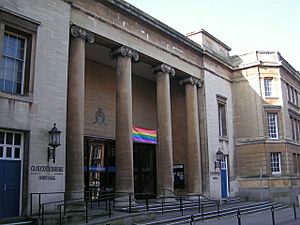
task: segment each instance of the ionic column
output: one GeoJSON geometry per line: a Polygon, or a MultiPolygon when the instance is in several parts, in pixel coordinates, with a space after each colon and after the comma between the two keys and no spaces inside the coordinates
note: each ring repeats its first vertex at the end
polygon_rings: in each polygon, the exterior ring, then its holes
{"type": "MultiPolygon", "coordinates": [[[[117,93],[116,94],[116,192],[134,193],[134,181],[133,152],[132,129],[132,79],[131,62],[132,60],[136,61],[140,58],[137,52],[125,46],[123,46],[115,50],[110,53],[111,57],[115,57],[117,59],[116,84],[117,93]]],[[[117,199],[116,204],[118,206],[123,206],[128,205],[128,197],[117,199]]]]}
{"type": "Polygon", "coordinates": [[[66,140],[67,144],[66,157],[66,196],[67,200],[83,197],[84,185],[84,87],[85,65],[85,46],[86,42],[90,43],[94,42],[94,37],[92,33],[80,27],[73,25],[71,28],[70,56],[69,63],[68,92],[67,129],[67,136],[66,140]]]}
{"type": "Polygon", "coordinates": [[[187,176],[188,192],[191,194],[198,194],[202,193],[201,163],[200,144],[199,126],[198,105],[197,92],[197,88],[201,86],[201,81],[193,77],[190,77],[180,81],[181,85],[185,85],[186,106],[187,140],[187,155],[188,159],[187,166],[187,176]]]}
{"type": "Polygon", "coordinates": [[[171,107],[170,92],[170,75],[173,76],[175,75],[175,69],[165,64],[161,64],[153,69],[153,71],[156,75],[156,96],[157,112],[158,134],[158,145],[156,159],[157,157],[157,194],[162,195],[165,193],[169,195],[173,190],[173,157],[172,134],[171,107]]]}

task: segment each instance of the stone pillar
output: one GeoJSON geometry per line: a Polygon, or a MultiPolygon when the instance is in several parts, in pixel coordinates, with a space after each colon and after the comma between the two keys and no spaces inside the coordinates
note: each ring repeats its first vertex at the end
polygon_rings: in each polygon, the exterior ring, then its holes
{"type": "MultiPolygon", "coordinates": [[[[187,178],[188,190],[189,194],[193,195],[194,194],[198,194],[202,193],[201,160],[200,144],[199,123],[198,103],[197,94],[197,88],[201,86],[201,81],[193,77],[190,77],[180,81],[181,85],[185,85],[186,106],[187,138],[187,155],[188,159],[187,166],[187,178]]],[[[196,197],[197,199],[197,196],[191,196],[191,198],[196,197]]]]}
{"type": "MultiPolygon", "coordinates": [[[[140,58],[137,52],[125,46],[123,46],[115,50],[110,53],[111,57],[117,58],[116,81],[117,82],[116,87],[117,92],[116,95],[116,192],[125,193],[134,193],[134,181],[133,152],[132,129],[132,79],[131,62],[132,60],[136,61],[140,58]]],[[[124,198],[120,198],[116,199],[116,206],[127,206],[129,202],[128,196],[124,198]]]]}
{"type": "Polygon", "coordinates": [[[170,75],[173,76],[175,75],[175,69],[165,64],[162,64],[158,66],[153,68],[153,71],[156,75],[156,86],[157,112],[158,134],[158,138],[157,153],[156,157],[157,161],[157,194],[160,195],[164,194],[168,195],[172,194],[173,190],[173,157],[172,134],[171,106],[170,91],[170,75]]]}
{"type": "Polygon", "coordinates": [[[83,198],[84,184],[84,87],[85,65],[85,45],[86,41],[90,43],[94,42],[94,37],[92,33],[74,25],[71,28],[71,37],[70,50],[68,86],[67,131],[66,140],[67,144],[66,161],[66,199],[71,200],[75,198],[83,198]]]}

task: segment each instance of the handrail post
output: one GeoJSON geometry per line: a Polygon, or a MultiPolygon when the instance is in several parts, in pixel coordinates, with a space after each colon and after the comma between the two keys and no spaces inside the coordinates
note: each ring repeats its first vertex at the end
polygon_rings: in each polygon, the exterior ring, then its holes
{"type": "Polygon", "coordinates": [[[148,195],[146,195],[146,200],[145,198],[146,202],[146,210],[149,211],[149,202],[148,195]]]}
{"type": "Polygon", "coordinates": [[[164,211],[164,197],[162,197],[162,215],[164,211]]]}
{"type": "Polygon", "coordinates": [[[59,224],[62,225],[62,216],[61,213],[62,215],[61,209],[61,205],[59,205],[59,224]]]}
{"type": "Polygon", "coordinates": [[[41,193],[38,194],[39,198],[38,196],[39,200],[39,218],[40,220],[41,210],[41,193]]]}
{"type": "Polygon", "coordinates": [[[219,218],[219,201],[215,202],[217,203],[217,214],[219,218]]]}
{"type": "Polygon", "coordinates": [[[201,211],[202,221],[204,218],[204,206],[205,205],[201,204],[201,211]]]}
{"type": "Polygon", "coordinates": [[[194,217],[193,213],[192,215],[191,213],[190,225],[196,224],[193,222],[195,222],[194,217]]]}
{"type": "Polygon", "coordinates": [[[131,214],[131,197],[132,199],[131,193],[129,193],[129,214],[131,214]]]}
{"type": "Polygon", "coordinates": [[[274,212],[274,207],[272,204],[271,208],[272,220],[272,224],[275,225],[275,221],[274,212]]]}
{"type": "Polygon", "coordinates": [[[33,195],[33,193],[30,193],[30,216],[32,216],[32,205],[33,199],[32,201],[33,195]]]}
{"type": "Polygon", "coordinates": [[[241,225],[241,216],[240,209],[238,209],[237,213],[238,225],[241,225]]]}
{"type": "Polygon", "coordinates": [[[44,225],[44,205],[41,206],[42,210],[42,225],[44,225]]]}
{"type": "Polygon", "coordinates": [[[182,195],[180,195],[180,207],[181,215],[183,215],[183,206],[182,199],[182,195]]]}
{"type": "Polygon", "coordinates": [[[63,204],[64,207],[63,212],[65,217],[66,213],[66,204],[65,195],[64,197],[64,204],[63,202],[64,206],[63,204]]]}
{"type": "Polygon", "coordinates": [[[88,223],[88,201],[85,201],[86,205],[85,203],[86,208],[85,215],[86,223],[88,223]]]}
{"type": "Polygon", "coordinates": [[[108,199],[109,213],[109,219],[112,215],[111,210],[111,203],[110,199],[108,199]]]}
{"type": "Polygon", "coordinates": [[[198,196],[198,213],[200,213],[201,203],[200,193],[198,196]]]}
{"type": "Polygon", "coordinates": [[[296,206],[295,201],[293,204],[294,218],[296,221],[297,219],[296,206]]]}

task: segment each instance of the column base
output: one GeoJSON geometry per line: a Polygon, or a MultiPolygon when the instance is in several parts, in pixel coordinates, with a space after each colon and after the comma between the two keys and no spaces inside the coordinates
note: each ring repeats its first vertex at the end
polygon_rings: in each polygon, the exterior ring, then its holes
{"type": "MultiPolygon", "coordinates": [[[[115,198],[115,207],[129,207],[130,203],[130,199],[129,196],[122,196],[124,197],[119,197],[115,198]]],[[[135,201],[135,199],[132,195],[131,200],[131,206],[135,206],[138,204],[135,201]]]]}
{"type": "Polygon", "coordinates": [[[69,212],[81,212],[86,210],[86,205],[84,201],[82,199],[82,201],[74,203],[71,203],[66,205],[66,210],[64,211],[69,212]]]}
{"type": "MultiPolygon", "coordinates": [[[[197,193],[191,193],[187,194],[187,200],[194,201],[198,201],[199,199],[199,194],[197,193]]],[[[200,200],[201,199],[204,197],[200,196],[200,200]]]]}
{"type": "Polygon", "coordinates": [[[155,203],[161,203],[163,201],[165,203],[172,203],[178,201],[175,199],[175,195],[174,197],[167,197],[163,198],[163,196],[158,196],[158,197],[155,201],[155,203]]]}

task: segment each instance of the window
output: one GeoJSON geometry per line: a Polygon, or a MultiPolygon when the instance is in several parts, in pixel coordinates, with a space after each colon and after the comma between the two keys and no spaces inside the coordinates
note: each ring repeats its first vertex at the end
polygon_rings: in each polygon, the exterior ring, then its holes
{"type": "Polygon", "coordinates": [[[2,58],[0,66],[0,91],[11,93],[24,95],[24,77],[26,46],[26,38],[14,33],[4,31],[3,48],[2,58]]]}
{"type": "Polygon", "coordinates": [[[264,78],[264,84],[265,96],[272,96],[272,83],[273,79],[271,78],[264,78]]]}
{"type": "Polygon", "coordinates": [[[219,131],[219,135],[220,137],[224,137],[227,136],[227,132],[226,115],[226,104],[223,102],[218,102],[218,115],[219,131]]]}
{"type": "Polygon", "coordinates": [[[291,130],[290,128],[291,132],[292,140],[296,142],[300,142],[300,122],[299,115],[292,112],[290,112],[290,118],[291,130]]]}
{"type": "Polygon", "coordinates": [[[17,160],[21,160],[22,148],[22,133],[6,131],[0,131],[0,159],[6,159],[17,160]]]}
{"type": "Polygon", "coordinates": [[[288,83],[286,84],[287,88],[288,101],[293,104],[297,106],[299,106],[298,91],[290,85],[288,83]]]}
{"type": "Polygon", "coordinates": [[[297,174],[299,173],[298,162],[298,156],[300,156],[295,153],[293,153],[293,157],[294,169],[294,173],[297,174]]]}
{"type": "Polygon", "coordinates": [[[268,122],[268,135],[270,139],[278,139],[278,128],[277,113],[269,113],[267,114],[268,122]]]}
{"type": "Polygon", "coordinates": [[[30,65],[32,61],[33,44],[33,40],[36,34],[39,23],[35,21],[28,20],[11,14],[0,9],[0,92],[11,94],[20,95],[27,95],[32,92],[32,88],[30,84],[31,80],[30,78],[31,74],[30,69],[30,65]]]}
{"type": "Polygon", "coordinates": [[[281,153],[277,152],[273,152],[275,153],[271,153],[271,168],[272,174],[280,174],[281,172],[281,153]]]}

